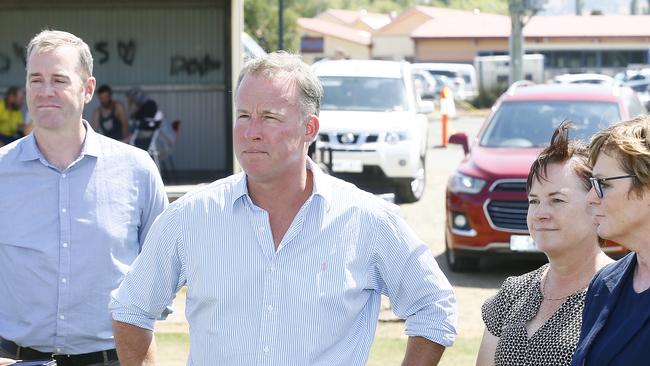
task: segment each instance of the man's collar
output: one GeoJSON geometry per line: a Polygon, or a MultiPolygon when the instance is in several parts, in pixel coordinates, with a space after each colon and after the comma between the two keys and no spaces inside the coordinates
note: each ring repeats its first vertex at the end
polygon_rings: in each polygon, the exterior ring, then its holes
{"type": "Polygon", "coordinates": [[[102,152],[99,140],[98,134],[94,131],[90,125],[86,120],[82,120],[83,123],[86,129],[86,135],[81,151],[81,156],[86,155],[93,156],[98,158],[102,156],[102,152]]]}
{"type": "MultiPolygon", "coordinates": [[[[313,182],[312,189],[312,195],[315,196],[317,195],[323,198],[325,202],[326,209],[329,210],[331,202],[331,186],[325,183],[325,174],[316,163],[307,157],[306,168],[312,172],[312,178],[313,182]]],[[[235,204],[242,196],[248,196],[247,181],[247,175],[243,172],[241,172],[234,185],[232,197],[231,206],[233,209],[235,204]]]]}
{"type": "MultiPolygon", "coordinates": [[[[101,148],[99,138],[87,121],[83,120],[82,121],[86,130],[86,134],[81,151],[80,156],[89,155],[89,156],[100,157],[102,156],[101,148]]],[[[31,132],[25,139],[22,144],[22,148],[18,155],[19,161],[29,161],[44,158],[37,145],[34,132],[31,132]]]]}

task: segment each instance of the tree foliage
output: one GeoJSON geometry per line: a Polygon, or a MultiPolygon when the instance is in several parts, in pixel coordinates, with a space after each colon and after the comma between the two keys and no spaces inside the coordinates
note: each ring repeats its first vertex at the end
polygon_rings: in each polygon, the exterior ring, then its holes
{"type": "MultiPolygon", "coordinates": [[[[297,21],[299,17],[313,17],[329,9],[341,9],[356,10],[365,9],[371,12],[387,13],[394,12],[399,13],[416,5],[420,5],[468,10],[478,9],[482,12],[501,14],[508,14],[508,0],[374,0],[284,0],[284,39],[285,49],[291,51],[298,51],[299,45],[299,39],[297,29],[297,21]]],[[[244,0],[244,15],[245,31],[252,37],[267,51],[273,51],[278,49],[279,32],[278,28],[279,0],[244,0]]]]}

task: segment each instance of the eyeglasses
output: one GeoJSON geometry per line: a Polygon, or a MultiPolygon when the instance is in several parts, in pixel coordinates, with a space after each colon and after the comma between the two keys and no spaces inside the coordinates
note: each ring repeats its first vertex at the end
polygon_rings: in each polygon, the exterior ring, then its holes
{"type": "Polygon", "coordinates": [[[625,175],[623,176],[617,176],[613,177],[601,178],[590,177],[589,179],[598,197],[602,199],[604,196],[602,185],[607,181],[628,178],[634,178],[637,176],[635,175],[625,175]]]}

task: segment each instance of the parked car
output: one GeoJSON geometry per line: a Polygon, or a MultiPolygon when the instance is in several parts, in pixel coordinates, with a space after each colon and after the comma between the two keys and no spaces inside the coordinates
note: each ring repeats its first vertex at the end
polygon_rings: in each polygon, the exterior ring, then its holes
{"type": "MultiPolygon", "coordinates": [[[[533,85],[529,82],[519,84],[511,88],[498,99],[471,146],[466,135],[462,133],[453,134],[448,142],[463,145],[465,157],[449,180],[446,191],[446,258],[452,271],[475,270],[481,257],[493,255],[537,252],[527,229],[526,217],[528,205],[525,187],[530,166],[540,151],[549,141],[553,131],[564,120],[571,120],[575,127],[570,136],[577,139],[589,140],[595,132],[612,123],[644,113],[638,98],[630,88],[622,86],[579,84],[555,84],[533,85]]],[[[621,253],[622,247],[610,243],[604,250],[610,253],[621,253]]]]}
{"type": "Polygon", "coordinates": [[[614,78],[607,75],[598,74],[592,73],[579,73],[577,74],[565,74],[559,75],[554,78],[554,83],[563,83],[586,84],[598,84],[613,85],[617,83],[617,82],[614,78]]]}
{"type": "Polygon", "coordinates": [[[433,102],[422,102],[417,99],[410,63],[405,62],[370,60],[322,60],[312,66],[320,79],[324,90],[320,116],[320,131],[316,149],[321,161],[329,166],[331,174],[352,182],[365,189],[375,192],[394,192],[398,202],[414,202],[421,198],[426,185],[425,162],[427,150],[427,136],[428,122],[426,114],[433,112],[433,102]]]}
{"type": "Polygon", "coordinates": [[[425,100],[434,100],[439,97],[439,90],[437,93],[437,82],[435,78],[430,74],[423,70],[412,69],[416,89],[416,93],[420,99],[425,100]]]}
{"type": "Polygon", "coordinates": [[[414,63],[413,67],[418,69],[425,70],[434,75],[438,75],[445,76],[451,79],[454,85],[453,90],[455,93],[456,97],[462,100],[469,100],[475,98],[478,94],[478,85],[476,73],[476,70],[473,65],[469,64],[455,63],[414,63]]]}

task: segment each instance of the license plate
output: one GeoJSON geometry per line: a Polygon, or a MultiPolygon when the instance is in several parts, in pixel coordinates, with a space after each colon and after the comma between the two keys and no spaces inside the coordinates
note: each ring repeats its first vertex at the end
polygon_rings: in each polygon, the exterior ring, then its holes
{"type": "Polygon", "coordinates": [[[335,159],[334,159],[333,158],[332,165],[332,172],[342,172],[359,173],[363,172],[363,162],[360,160],[335,159]]]}
{"type": "Polygon", "coordinates": [[[511,235],[510,240],[510,248],[512,251],[527,252],[537,252],[540,250],[536,246],[532,238],[528,235],[511,235]]]}

